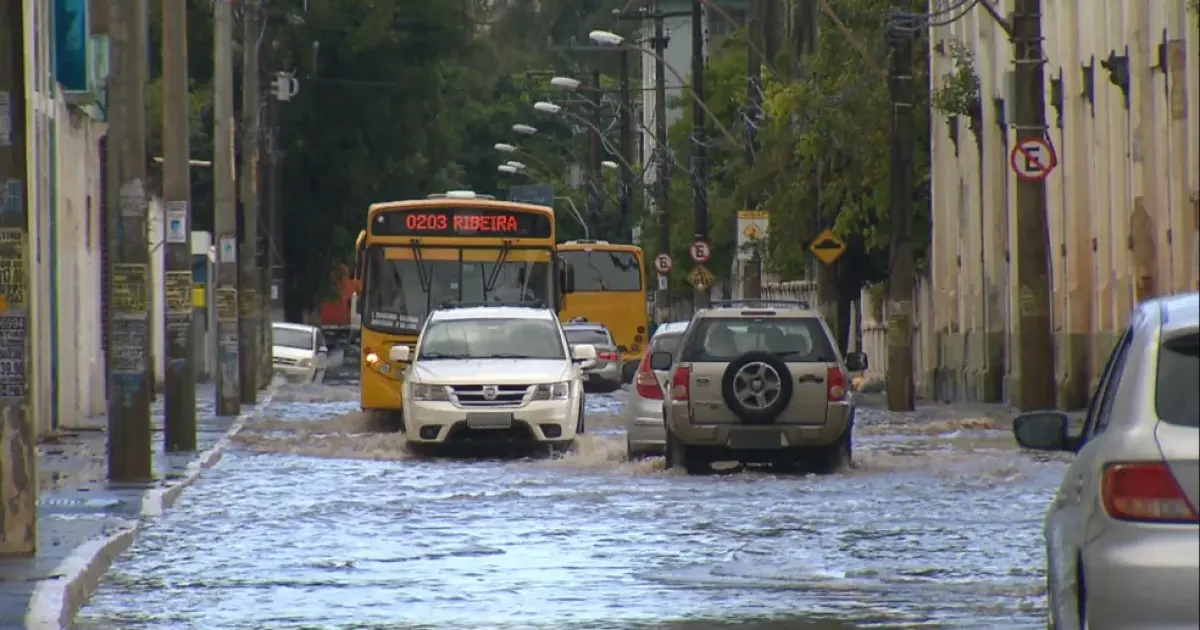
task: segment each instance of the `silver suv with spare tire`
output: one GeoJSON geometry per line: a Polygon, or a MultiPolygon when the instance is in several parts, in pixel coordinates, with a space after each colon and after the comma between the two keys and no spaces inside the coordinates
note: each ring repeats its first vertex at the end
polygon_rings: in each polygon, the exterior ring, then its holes
{"type": "Polygon", "coordinates": [[[768,463],[787,468],[801,468],[831,473],[851,463],[854,408],[847,371],[865,371],[868,362],[864,354],[851,351],[843,360],[831,331],[821,316],[801,303],[759,302],[727,302],[695,314],[675,352],[654,352],[650,359],[653,370],[667,372],[663,411],[666,436],[667,467],[683,467],[691,474],[710,472],[712,462],[768,463]]]}

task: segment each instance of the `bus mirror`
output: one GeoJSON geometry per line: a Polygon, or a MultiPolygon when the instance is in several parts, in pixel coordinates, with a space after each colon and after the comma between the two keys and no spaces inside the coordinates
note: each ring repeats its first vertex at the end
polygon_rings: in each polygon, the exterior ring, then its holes
{"type": "Polygon", "coordinates": [[[560,283],[563,288],[563,292],[568,294],[575,292],[574,276],[568,263],[564,263],[560,269],[560,283]]]}
{"type": "Polygon", "coordinates": [[[527,276],[525,267],[522,267],[518,269],[517,279],[519,284],[523,286],[525,285],[527,276]]]}

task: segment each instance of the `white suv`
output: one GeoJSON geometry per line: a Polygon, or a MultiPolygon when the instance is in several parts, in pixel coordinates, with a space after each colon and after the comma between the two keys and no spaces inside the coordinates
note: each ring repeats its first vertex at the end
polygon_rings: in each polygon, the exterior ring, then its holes
{"type": "Polygon", "coordinates": [[[415,348],[394,345],[389,351],[390,360],[407,364],[403,389],[403,419],[407,445],[415,450],[454,445],[541,445],[567,450],[584,429],[583,371],[595,363],[596,351],[592,345],[569,346],[556,316],[550,309],[500,306],[451,306],[433,311],[426,321],[415,348]]]}

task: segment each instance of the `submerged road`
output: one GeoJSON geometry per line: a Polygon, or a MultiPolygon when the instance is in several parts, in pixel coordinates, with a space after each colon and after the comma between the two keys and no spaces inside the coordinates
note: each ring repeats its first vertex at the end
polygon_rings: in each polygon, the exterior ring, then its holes
{"type": "Polygon", "coordinates": [[[246,428],[231,451],[120,559],[78,620],[81,628],[159,629],[410,628],[483,629],[818,629],[951,627],[1000,629],[1044,627],[1042,515],[1062,475],[1063,461],[1020,453],[1007,431],[979,418],[933,419],[859,409],[854,470],[831,476],[781,476],[753,470],[699,478],[662,470],[662,459],[625,462],[623,430],[617,419],[624,392],[588,397],[589,432],[575,454],[548,460],[474,461],[410,458],[399,434],[375,432],[358,412],[356,385],[332,381],[323,386],[289,387],[280,392],[265,418],[246,428]]]}

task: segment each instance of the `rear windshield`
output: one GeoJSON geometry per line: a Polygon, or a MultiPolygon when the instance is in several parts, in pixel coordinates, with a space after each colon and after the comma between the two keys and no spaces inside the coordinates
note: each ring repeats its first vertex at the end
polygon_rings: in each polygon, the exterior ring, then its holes
{"type": "Polygon", "coordinates": [[[667,352],[674,353],[678,346],[679,342],[682,337],[682,333],[672,333],[668,334],[663,334],[655,336],[652,340],[650,350],[652,352],[667,352]]]}
{"type": "Polygon", "coordinates": [[[694,333],[689,336],[689,342],[680,360],[695,362],[729,362],[748,352],[755,351],[766,351],[775,353],[787,362],[833,362],[837,360],[819,319],[814,318],[764,318],[704,318],[694,323],[694,333]]]}
{"type": "Polygon", "coordinates": [[[611,338],[606,331],[595,329],[566,329],[565,334],[569,343],[573,344],[608,345],[612,345],[611,338]]]}
{"type": "Polygon", "coordinates": [[[1158,362],[1156,388],[1156,413],[1162,421],[1172,424],[1194,427],[1200,426],[1200,346],[1200,332],[1166,340],[1160,349],[1158,362]]]}

